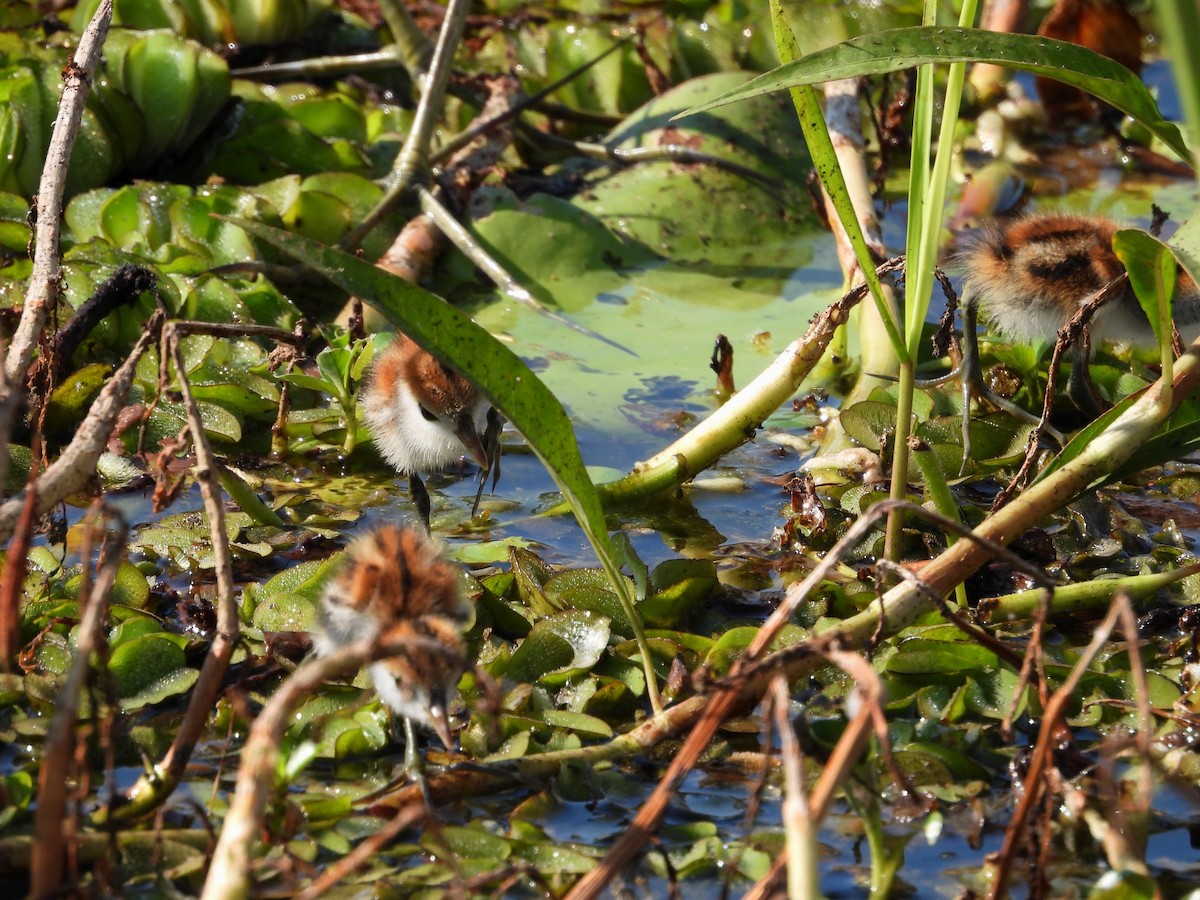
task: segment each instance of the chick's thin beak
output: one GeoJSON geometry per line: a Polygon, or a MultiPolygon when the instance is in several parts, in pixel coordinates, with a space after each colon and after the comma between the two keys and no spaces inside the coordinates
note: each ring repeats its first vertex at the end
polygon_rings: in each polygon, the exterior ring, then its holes
{"type": "Polygon", "coordinates": [[[448,751],[453,751],[455,746],[449,720],[445,709],[439,706],[434,706],[429,711],[430,724],[448,751]]]}
{"type": "Polygon", "coordinates": [[[454,432],[470,455],[483,470],[487,471],[491,467],[487,452],[469,411],[458,418],[455,425],[454,432]]]}

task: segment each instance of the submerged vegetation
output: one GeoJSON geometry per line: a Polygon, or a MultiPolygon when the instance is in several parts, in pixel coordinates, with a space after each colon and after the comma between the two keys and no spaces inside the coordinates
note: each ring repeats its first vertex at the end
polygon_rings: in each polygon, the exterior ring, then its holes
{"type": "MultiPolygon", "coordinates": [[[[7,338],[0,407],[4,443],[0,596],[0,855],[5,883],[38,897],[69,891],[228,896],[325,893],[594,896],[611,885],[656,896],[678,881],[685,894],[1154,897],[1200,895],[1200,875],[1188,838],[1200,827],[1195,526],[1198,355],[1171,350],[1172,299],[1194,303],[1200,218],[1194,216],[1200,31],[1194,10],[1056,2],[1036,36],[977,30],[970,0],[946,23],[937,5],[702,2],[570,8],[502,3],[405,6],[398,2],[87,1],[51,20],[32,2],[13,7],[0,38],[0,321],[7,338]],[[361,582],[343,569],[352,537],[418,517],[373,446],[360,401],[373,362],[397,329],[470,379],[507,422],[500,463],[478,486],[462,469],[433,479],[432,527],[472,609],[454,652],[453,748],[419,731],[420,772],[364,665],[392,655],[394,672],[422,672],[421,641],[392,635],[309,652],[335,572],[351,603],[361,582]],[[964,230],[1021,204],[1037,211],[1074,209],[1160,230],[1166,213],[1181,226],[1165,241],[1125,228],[1111,241],[1159,347],[1100,346],[1072,357],[1065,341],[981,343],[989,400],[959,391],[959,341],[928,312],[960,301],[937,262],[964,230]],[[1141,24],[1162,25],[1187,126],[1170,121],[1160,67],[1139,75],[1141,24]],[[1059,390],[1069,363],[1090,371],[1100,416],[1083,416],[1059,390]],[[1133,46],[1077,46],[1086,32],[1125,35],[1133,46]]],[[[405,712],[446,732],[441,709],[405,712]]]]}

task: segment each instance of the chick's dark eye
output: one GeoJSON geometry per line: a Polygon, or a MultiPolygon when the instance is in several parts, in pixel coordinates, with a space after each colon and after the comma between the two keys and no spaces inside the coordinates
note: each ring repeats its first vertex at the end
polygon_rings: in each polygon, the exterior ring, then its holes
{"type": "Polygon", "coordinates": [[[419,404],[419,410],[422,416],[426,421],[433,422],[437,420],[437,417],[424,406],[419,404]]]}

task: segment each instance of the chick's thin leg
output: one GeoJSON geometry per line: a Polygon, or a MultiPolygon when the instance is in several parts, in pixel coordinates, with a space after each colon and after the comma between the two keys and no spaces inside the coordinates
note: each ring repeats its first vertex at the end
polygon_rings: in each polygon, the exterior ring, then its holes
{"type": "Polygon", "coordinates": [[[414,472],[409,475],[410,496],[417,510],[418,515],[427,535],[431,535],[431,501],[427,490],[419,474],[414,472]]]}

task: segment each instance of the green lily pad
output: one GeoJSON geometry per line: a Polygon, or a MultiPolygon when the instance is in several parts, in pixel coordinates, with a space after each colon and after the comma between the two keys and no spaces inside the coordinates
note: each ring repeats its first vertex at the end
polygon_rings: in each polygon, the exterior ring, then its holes
{"type": "MultiPolygon", "coordinates": [[[[556,609],[583,609],[595,611],[607,617],[614,632],[626,636],[632,633],[632,628],[603,570],[598,568],[581,568],[567,570],[554,575],[543,584],[544,595],[556,609]]],[[[630,580],[629,592],[633,595],[634,588],[630,580]]]]}
{"type": "Polygon", "coordinates": [[[173,637],[159,632],[139,636],[113,649],[109,663],[109,667],[123,709],[129,710],[156,703],[189,690],[199,674],[194,670],[187,668],[185,653],[173,637]]]}
{"type": "Polygon", "coordinates": [[[534,682],[548,673],[590,668],[594,666],[607,646],[610,634],[609,619],[604,616],[588,610],[568,610],[556,613],[537,622],[513,654],[505,673],[511,679],[518,682],[534,682]]]}
{"type": "Polygon", "coordinates": [[[251,620],[253,627],[265,632],[287,632],[291,631],[312,632],[316,627],[318,607],[316,601],[300,593],[281,592],[275,593],[256,605],[251,620]]]}
{"type": "Polygon", "coordinates": [[[709,265],[746,263],[773,249],[778,254],[787,237],[812,230],[814,218],[803,180],[812,163],[793,108],[779,97],[740,104],[675,123],[671,117],[747,82],[751,73],[725,72],[692,79],[643,105],[609,134],[604,144],[613,149],[640,150],[676,145],[715,156],[744,167],[771,181],[770,185],[707,163],[648,162],[631,166],[612,174],[594,178],[574,204],[598,217],[615,232],[647,246],[652,251],[677,262],[693,261],[709,265]]]}
{"type": "MultiPolygon", "coordinates": [[[[110,605],[118,605],[138,609],[146,608],[150,595],[150,589],[145,575],[135,565],[123,560],[118,569],[109,599],[110,605]]],[[[77,600],[83,581],[82,575],[76,575],[70,579],[64,587],[64,592],[67,597],[77,600]]]]}

